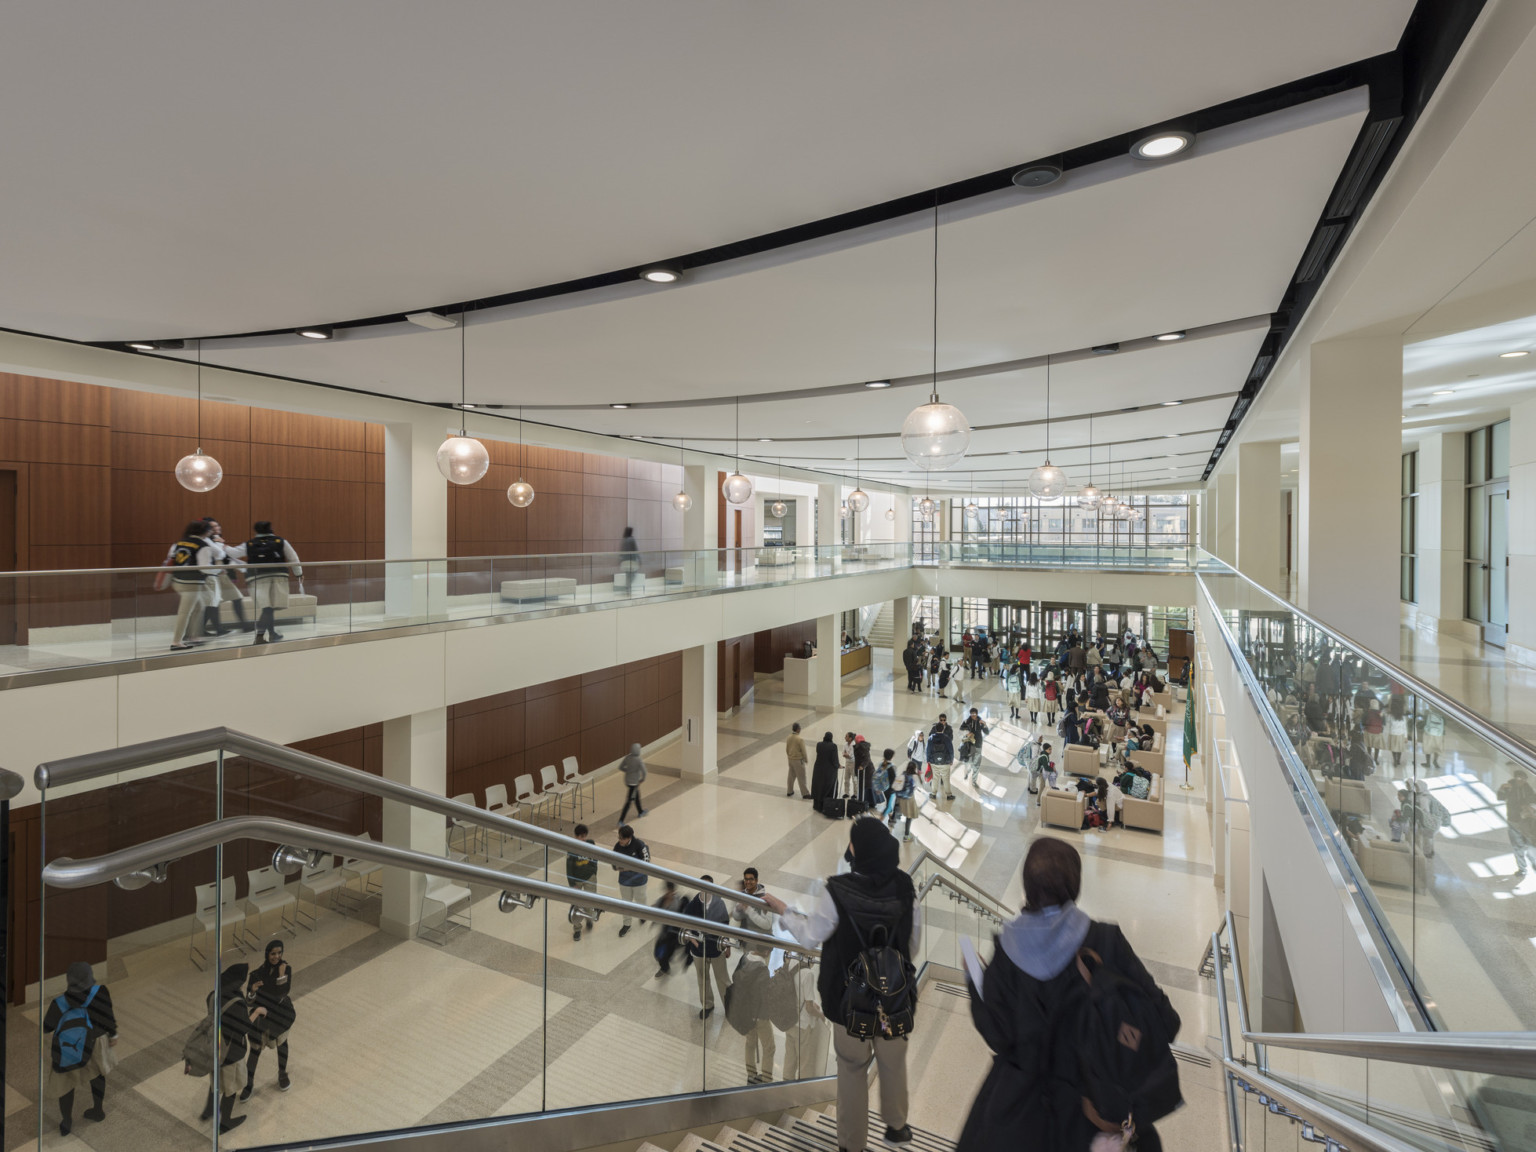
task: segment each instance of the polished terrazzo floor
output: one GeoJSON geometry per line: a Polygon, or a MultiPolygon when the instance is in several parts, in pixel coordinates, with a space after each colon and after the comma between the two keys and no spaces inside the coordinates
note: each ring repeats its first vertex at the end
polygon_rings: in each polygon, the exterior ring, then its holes
{"type": "MultiPolygon", "coordinates": [[[[743,1039],[716,1013],[700,1021],[698,983],[675,962],[670,976],[657,976],[653,928],[639,925],[622,939],[611,915],[576,942],[560,905],[501,914],[489,889],[475,894],[471,928],[443,947],[385,936],[376,930],[377,901],[355,919],[322,911],[317,930],[284,937],[296,974],[298,1021],[292,1033],[291,1092],[277,1092],[274,1053],[263,1056],[253,1097],[235,1110],[250,1118],[221,1145],[239,1147],[739,1085],[747,1081],[743,1039]]],[[[837,868],[849,827],[812,813],[810,803],[785,797],[784,737],[797,719],[811,736],[855,730],[882,747],[903,748],[914,729],[955,703],[893,690],[889,652],[877,652],[875,667],[846,678],[841,709],[830,716],[783,695],[778,679],[763,679],[744,708],[720,722],[717,776],[698,784],[677,777],[675,745],[652,756],[645,817],[632,821],[659,863],[726,882],[754,863],[770,890],[791,899],[837,868]]],[[[211,1127],[197,1119],[207,1084],[181,1075],[180,1050],[211,985],[187,960],[185,930],[116,941],[107,971],[122,1030],[103,1123],[80,1120],[69,1137],[59,1137],[54,1103],[47,1101],[43,1149],[206,1149],[211,1127]]],[[[1049,831],[1081,846],[1085,865],[1083,906],[1096,917],[1117,920],[1185,1019],[1180,1044],[1202,1052],[1212,1030],[1209,986],[1195,972],[1218,915],[1202,783],[1189,792],[1169,788],[1165,833],[1049,831]]],[[[926,848],[1014,908],[1019,904],[1019,868],[1039,821],[1022,777],[1008,767],[1024,731],[1006,721],[996,682],[981,682],[970,695],[995,723],[978,787],[957,787],[956,800],[927,807],[903,853],[909,862],[926,848]]],[[[920,1039],[913,1046],[913,1123],[955,1133],[991,1057],[974,1034],[963,998],[936,993],[925,998],[920,1039]]],[[[8,1038],[7,1149],[36,1146],[36,1010],[13,1011],[8,1038]]],[[[1162,1125],[1170,1147],[1214,1148],[1224,1123],[1213,1071],[1188,1062],[1183,1068],[1187,1106],[1162,1125]]],[[[934,895],[925,953],[952,964],[963,921],[934,895]]],[[[623,787],[611,776],[598,782],[592,826],[599,843],[611,844],[623,787]]],[[[490,863],[542,876],[543,851],[490,846],[490,863]]],[[[774,1074],[782,1077],[789,1037],[779,1033],[774,1074]]],[[[1175,744],[1167,768],[1175,780],[1184,774],[1175,744]]],[[[551,879],[563,880],[563,858],[550,863],[551,879]]],[[[614,874],[605,868],[599,883],[611,891],[614,874]]]]}

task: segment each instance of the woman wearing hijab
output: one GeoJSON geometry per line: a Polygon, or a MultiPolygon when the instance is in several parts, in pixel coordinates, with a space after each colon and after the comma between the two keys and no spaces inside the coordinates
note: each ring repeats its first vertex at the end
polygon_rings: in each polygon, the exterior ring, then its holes
{"type": "Polygon", "coordinates": [[[839,749],[832,733],[828,731],[816,746],[816,757],[813,765],[811,794],[814,810],[821,813],[825,799],[835,795],[840,765],[839,749]]]}
{"type": "Polygon", "coordinates": [[[232,1116],[237,1094],[243,1088],[249,1038],[260,1042],[260,1022],[267,1014],[266,1008],[248,1006],[244,992],[250,966],[238,963],[221,971],[219,990],[208,995],[208,1012],[219,1012],[223,1055],[220,1065],[211,1076],[211,1083],[201,1120],[206,1121],[213,1117],[216,1090],[219,1100],[219,1133],[225,1133],[243,1123],[247,1117],[232,1116]]]}
{"type": "MultiPolygon", "coordinates": [[[[1141,987],[1154,1006],[1166,1040],[1171,1042],[1180,1027],[1180,1018],[1115,924],[1095,921],[1075,905],[1081,888],[1081,860],[1076,849],[1062,840],[1038,836],[1030,845],[1023,868],[1025,904],[1021,913],[1002,928],[993,958],[984,971],[982,990],[971,990],[972,1021],[994,1055],[993,1065],[974,1101],[957,1146],[957,1152],[1012,1152],[1020,1147],[1020,1133],[1031,1133],[1030,1148],[1046,1152],[1080,1152],[1104,1131],[1088,1117],[1089,1103],[1073,1077],[1078,1065],[1078,1037],[1068,1032],[1053,1009],[1069,1000],[1082,978],[1078,958],[1090,952],[1127,980],[1141,987]]],[[[1162,1144],[1151,1123],[1178,1105],[1176,1076],[1156,1100],[1136,1101],[1134,1145],[1138,1152],[1161,1152],[1162,1144]]]]}
{"type": "Polygon", "coordinates": [[[67,1136],[71,1132],[76,1088],[89,1086],[93,1105],[82,1113],[87,1120],[103,1120],[108,1055],[106,1049],[117,1044],[117,1028],[110,995],[107,986],[96,984],[91,964],[78,960],[68,966],[65,992],[51,1002],[43,1024],[44,1032],[56,1034],[48,1083],[51,1094],[58,1098],[61,1113],[60,1136],[67,1136]]]}
{"type": "Polygon", "coordinates": [[[265,948],[265,962],[251,971],[246,984],[246,997],[252,1006],[264,1009],[266,1013],[251,1041],[246,1072],[246,1083],[240,1094],[241,1101],[248,1100],[254,1088],[254,1075],[264,1047],[274,1047],[277,1053],[279,1091],[288,1091],[291,1085],[287,1070],[289,1051],[287,1035],[296,1017],[296,1011],[292,1003],[292,966],[283,959],[284,945],[280,939],[273,939],[265,948]]]}

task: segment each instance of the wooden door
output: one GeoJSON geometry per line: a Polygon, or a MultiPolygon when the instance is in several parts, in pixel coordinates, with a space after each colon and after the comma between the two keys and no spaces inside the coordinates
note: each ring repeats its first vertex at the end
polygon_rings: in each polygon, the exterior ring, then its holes
{"type": "MultiPolygon", "coordinates": [[[[13,572],[17,570],[19,557],[18,540],[18,476],[15,470],[0,470],[0,572],[13,572]]],[[[11,645],[17,643],[17,604],[16,581],[11,579],[0,579],[0,645],[11,645]]]]}

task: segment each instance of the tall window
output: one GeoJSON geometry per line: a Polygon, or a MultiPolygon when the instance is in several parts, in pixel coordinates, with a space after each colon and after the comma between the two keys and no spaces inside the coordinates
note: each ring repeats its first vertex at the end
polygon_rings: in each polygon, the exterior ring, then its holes
{"type": "MultiPolygon", "coordinates": [[[[922,624],[926,632],[935,632],[939,630],[939,598],[935,596],[911,597],[911,619],[908,624],[922,624]]],[[[903,645],[906,638],[902,638],[903,645]]]]}
{"type": "Polygon", "coordinates": [[[1483,639],[1503,645],[1507,622],[1507,589],[1509,458],[1509,424],[1508,420],[1472,432],[1467,435],[1466,546],[1466,617],[1483,625],[1483,639]]]}
{"type": "Polygon", "coordinates": [[[1124,544],[1185,547],[1191,540],[1190,496],[1186,493],[1137,494],[1129,500],[1144,513],[1139,522],[1127,522],[1098,515],[1098,510],[1079,507],[1074,496],[1042,501],[1032,496],[983,497],[949,500],[946,514],[950,516],[951,539],[970,545],[1030,546],[1124,544]],[[974,514],[966,509],[972,502],[976,507],[974,514]]]}
{"type": "Polygon", "coordinates": [[[1400,540],[1400,598],[1404,601],[1416,603],[1417,504],[1417,451],[1404,454],[1401,459],[1400,540]]]}
{"type": "MultiPolygon", "coordinates": [[[[938,511],[932,521],[925,521],[918,510],[918,500],[911,500],[912,536],[915,563],[936,563],[936,545],[939,539],[938,511]]],[[[930,627],[936,623],[936,614],[929,619],[930,627]]]]}

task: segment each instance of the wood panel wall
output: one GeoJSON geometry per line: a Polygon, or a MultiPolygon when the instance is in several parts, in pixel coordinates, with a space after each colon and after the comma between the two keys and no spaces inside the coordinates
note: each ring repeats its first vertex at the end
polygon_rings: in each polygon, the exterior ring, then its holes
{"type": "Polygon", "coordinates": [[[484,804],[486,787],[504,783],[512,794],[517,775],[532,775],[535,789],[541,792],[540,770],[547,765],[558,767],[566,756],[576,756],[583,773],[593,771],[622,756],[633,743],[648,744],[677,729],[682,723],[682,655],[675,653],[450,706],[447,792],[451,795],[474,794],[476,804],[484,804]]]}
{"type": "Polygon", "coordinates": [[[755,678],[755,634],[741,636],[717,642],[717,710],[724,713],[738,706],[751,691],[755,678]]]}
{"type": "Polygon", "coordinates": [[[754,649],[755,671],[760,674],[774,674],[782,672],[785,656],[801,656],[806,642],[815,643],[817,634],[817,621],[812,619],[755,633],[754,649]]]}

